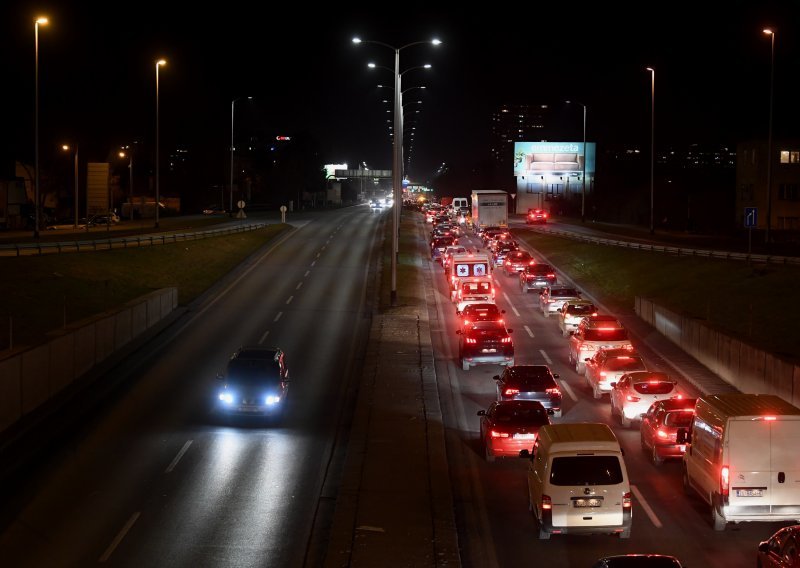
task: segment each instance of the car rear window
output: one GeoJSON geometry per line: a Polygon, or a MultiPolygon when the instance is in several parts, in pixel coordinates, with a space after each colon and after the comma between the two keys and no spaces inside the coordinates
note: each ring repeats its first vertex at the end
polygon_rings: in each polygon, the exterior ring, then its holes
{"type": "Polygon", "coordinates": [[[590,314],[595,311],[595,307],[592,305],[577,305],[573,306],[567,306],[567,314],[574,315],[581,315],[590,314]]]}
{"type": "Polygon", "coordinates": [[[463,283],[462,289],[465,294],[487,294],[491,292],[491,284],[488,282],[478,282],[474,283],[463,283]]]}
{"type": "Polygon", "coordinates": [[[551,297],[571,297],[578,296],[578,292],[574,289],[565,288],[563,289],[553,289],[551,292],[551,297]]]}
{"type": "Polygon", "coordinates": [[[668,394],[673,390],[674,386],[672,382],[665,382],[661,381],[653,382],[646,382],[634,383],[633,387],[639,394],[656,395],[668,394]]]}
{"type": "Polygon", "coordinates": [[[642,360],[637,357],[628,357],[626,358],[616,358],[608,360],[605,365],[605,368],[610,371],[626,371],[630,372],[635,371],[644,371],[646,368],[642,360]]]}
{"type": "Polygon", "coordinates": [[[528,392],[535,391],[544,391],[549,388],[557,388],[553,378],[548,376],[546,377],[526,377],[516,380],[508,381],[519,387],[520,390],[528,392]]]}
{"type": "Polygon", "coordinates": [[[527,404],[525,405],[501,406],[497,407],[493,417],[495,422],[504,424],[515,425],[523,424],[544,425],[549,423],[549,421],[546,410],[540,405],[527,404]]]}
{"type": "Polygon", "coordinates": [[[537,264],[535,265],[531,265],[526,268],[526,272],[530,274],[541,275],[546,275],[553,272],[553,270],[551,266],[547,264],[537,264]]]}
{"type": "Polygon", "coordinates": [[[626,329],[612,329],[606,330],[594,329],[590,329],[585,331],[585,339],[591,341],[622,341],[627,339],[628,335],[626,329]]]}
{"type": "Polygon", "coordinates": [[[668,412],[665,417],[663,425],[675,427],[690,427],[693,416],[693,411],[676,411],[674,412],[668,412]]]}
{"type": "Polygon", "coordinates": [[[666,557],[656,557],[648,556],[644,557],[638,556],[620,556],[615,558],[609,559],[605,562],[596,564],[596,566],[602,566],[605,568],[679,568],[680,564],[672,558],[666,557]]]}
{"type": "Polygon", "coordinates": [[[553,458],[550,481],[553,485],[562,486],[580,486],[613,485],[622,483],[623,479],[620,463],[617,456],[593,455],[591,456],[579,456],[559,457],[553,458]]]}

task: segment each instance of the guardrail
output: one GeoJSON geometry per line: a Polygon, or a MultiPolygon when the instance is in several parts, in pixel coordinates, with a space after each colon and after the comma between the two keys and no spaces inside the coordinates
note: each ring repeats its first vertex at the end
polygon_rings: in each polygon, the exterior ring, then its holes
{"type": "Polygon", "coordinates": [[[588,236],[568,231],[538,227],[530,227],[530,229],[539,233],[558,236],[595,244],[628,248],[637,250],[668,253],[677,255],[728,260],[737,260],[761,262],[779,264],[789,264],[800,265],[800,257],[793,257],[759,254],[750,254],[737,252],[680,247],[649,243],[644,243],[588,236]]]}
{"type": "Polygon", "coordinates": [[[71,241],[6,244],[0,244],[0,256],[25,256],[82,252],[161,245],[209,238],[229,234],[246,232],[265,228],[268,223],[251,224],[186,233],[165,233],[79,241],[71,241]]]}

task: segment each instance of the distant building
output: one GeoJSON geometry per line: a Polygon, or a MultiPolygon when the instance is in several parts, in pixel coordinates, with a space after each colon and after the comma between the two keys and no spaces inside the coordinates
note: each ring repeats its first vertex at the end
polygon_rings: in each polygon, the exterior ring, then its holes
{"type": "MultiPolygon", "coordinates": [[[[782,231],[789,230],[795,231],[800,230],[800,141],[773,141],[770,229],[782,231]]],[[[738,226],[744,226],[744,210],[748,207],[757,207],[757,228],[765,230],[767,226],[768,206],[767,152],[767,141],[749,141],[740,143],[737,147],[736,190],[736,213],[738,226]]]]}
{"type": "Polygon", "coordinates": [[[522,141],[536,141],[546,139],[552,136],[552,130],[551,126],[552,114],[548,105],[519,104],[515,105],[506,104],[500,106],[492,115],[491,150],[492,157],[499,164],[512,164],[514,159],[514,143],[522,141]]]}

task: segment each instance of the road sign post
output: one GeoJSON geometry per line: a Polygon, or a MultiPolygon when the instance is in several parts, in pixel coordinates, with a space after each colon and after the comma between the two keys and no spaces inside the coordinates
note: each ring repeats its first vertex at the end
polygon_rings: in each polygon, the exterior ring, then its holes
{"type": "Polygon", "coordinates": [[[748,230],[748,258],[752,252],[752,229],[757,226],[758,209],[755,207],[745,207],[744,212],[744,225],[748,230]]]}
{"type": "Polygon", "coordinates": [[[280,207],[281,217],[281,222],[283,225],[286,221],[286,215],[287,207],[284,205],[280,207]]]}

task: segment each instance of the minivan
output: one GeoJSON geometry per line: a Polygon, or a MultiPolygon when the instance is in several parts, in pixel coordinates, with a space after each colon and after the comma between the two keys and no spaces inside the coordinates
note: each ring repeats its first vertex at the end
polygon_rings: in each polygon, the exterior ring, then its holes
{"type": "Polygon", "coordinates": [[[758,394],[719,394],[699,397],[695,406],[695,413],[689,432],[679,431],[677,437],[678,444],[687,444],[682,463],[683,486],[687,494],[697,493],[710,507],[712,524],[715,530],[724,531],[728,522],[759,521],[800,523],[800,462],[797,458],[800,435],[800,409],[774,395],[758,394]]]}
{"type": "Polygon", "coordinates": [[[610,427],[602,423],[567,423],[541,426],[531,456],[526,449],[520,452],[521,457],[530,457],[527,475],[529,498],[529,508],[539,524],[539,539],[549,539],[551,534],[596,533],[605,534],[617,534],[622,538],[629,538],[632,519],[631,490],[621,448],[617,439],[610,427]]]}

